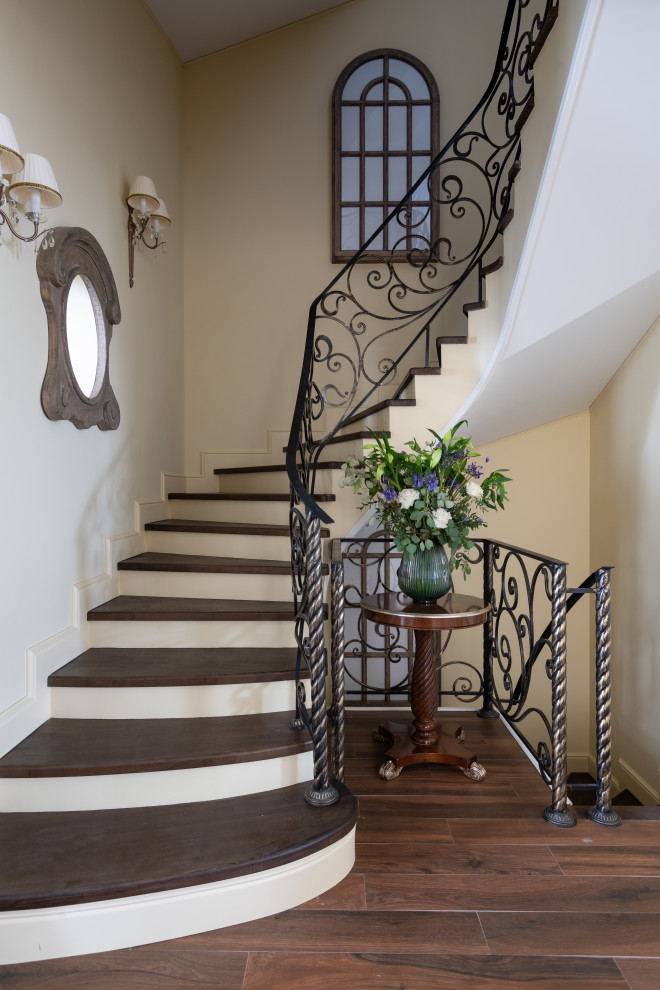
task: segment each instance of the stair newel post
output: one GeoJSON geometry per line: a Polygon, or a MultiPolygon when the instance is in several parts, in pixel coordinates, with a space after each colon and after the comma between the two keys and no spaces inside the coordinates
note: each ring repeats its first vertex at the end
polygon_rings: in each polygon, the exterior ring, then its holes
{"type": "Polygon", "coordinates": [[[338,790],[329,784],[328,765],[326,687],[324,636],[324,617],[322,583],[320,519],[308,508],[306,514],[306,570],[308,637],[308,651],[311,679],[311,715],[314,767],[314,782],[305,790],[305,800],[313,806],[327,806],[335,803],[339,797],[338,790]]]}
{"type": "Polygon", "coordinates": [[[597,741],[597,788],[596,805],[588,811],[588,818],[597,824],[613,827],[621,825],[621,819],[617,812],[612,809],[611,796],[611,683],[610,660],[610,602],[611,592],[610,567],[602,567],[597,573],[596,598],[596,657],[597,719],[596,729],[597,741]]]}
{"type": "Polygon", "coordinates": [[[494,600],[493,577],[493,545],[487,538],[484,542],[483,571],[483,600],[492,606],[483,628],[483,680],[482,684],[483,696],[483,704],[482,709],[478,711],[478,717],[486,719],[496,719],[500,717],[493,704],[493,673],[492,669],[494,646],[493,641],[494,629],[493,612],[494,600]]]}
{"type": "Polygon", "coordinates": [[[551,578],[551,641],[552,651],[551,666],[552,688],[552,805],[544,810],[544,818],[552,824],[562,827],[571,827],[577,824],[576,816],[567,806],[567,665],[566,632],[567,613],[566,564],[557,564],[552,567],[551,578]]]}
{"type": "Polygon", "coordinates": [[[344,779],[344,711],[345,707],[344,678],[344,571],[341,540],[335,538],[332,542],[331,561],[331,664],[333,697],[332,704],[332,776],[341,783],[344,779]]]}

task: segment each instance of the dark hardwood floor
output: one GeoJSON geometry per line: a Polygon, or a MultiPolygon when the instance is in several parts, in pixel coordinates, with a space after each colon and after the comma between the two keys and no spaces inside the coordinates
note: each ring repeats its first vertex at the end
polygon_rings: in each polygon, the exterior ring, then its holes
{"type": "Polygon", "coordinates": [[[550,795],[518,746],[501,724],[462,717],[468,744],[488,771],[484,782],[474,783],[450,766],[415,766],[387,784],[377,776],[384,746],[372,741],[372,731],[381,716],[373,712],[352,712],[348,715],[346,784],[359,798],[358,850],[354,870],[342,883],[321,897],[294,910],[260,921],[169,942],[122,951],[0,968],[2,990],[232,990],[407,990],[657,990],[660,986],[660,808],[618,807],[624,821],[620,829],[593,826],[578,807],[579,826],[565,830],[550,826],[540,817],[550,795]]]}

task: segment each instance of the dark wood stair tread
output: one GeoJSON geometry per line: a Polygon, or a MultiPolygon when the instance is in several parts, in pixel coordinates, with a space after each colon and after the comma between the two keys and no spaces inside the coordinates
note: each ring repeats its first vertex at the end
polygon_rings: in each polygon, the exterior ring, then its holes
{"type": "Polygon", "coordinates": [[[294,607],[292,601],[272,601],[156,596],[120,595],[87,612],[87,620],[96,621],[285,621],[294,619],[294,607]]]}
{"type": "Polygon", "coordinates": [[[345,427],[350,425],[388,408],[407,407],[413,407],[416,403],[414,399],[390,399],[383,400],[361,410],[345,421],[344,426],[345,427]]]}
{"type": "MultiPolygon", "coordinates": [[[[260,492],[243,492],[239,493],[229,492],[216,492],[206,493],[170,493],[167,499],[174,500],[207,501],[247,501],[290,502],[290,492],[274,493],[260,492]]],[[[313,499],[319,503],[336,501],[336,494],[314,494],[313,499]]]]}
{"type": "MultiPolygon", "coordinates": [[[[228,468],[216,468],[213,474],[220,475],[259,473],[286,472],[286,464],[279,464],[277,465],[269,464],[267,465],[261,465],[240,467],[228,468]]],[[[341,469],[342,464],[338,461],[325,461],[316,464],[316,469],[341,469]]]]}
{"type": "Polygon", "coordinates": [[[47,720],[0,760],[0,778],[70,777],[175,770],[233,764],[298,754],[311,748],[311,740],[307,732],[291,729],[290,722],[295,713],[279,712],[220,717],[135,719],[78,719],[56,718],[47,720]]]}
{"type": "Polygon", "coordinates": [[[497,228],[497,232],[501,234],[509,225],[513,219],[514,213],[513,208],[509,208],[502,217],[498,224],[497,228]]]}
{"type": "Polygon", "coordinates": [[[207,648],[96,648],[86,651],[49,676],[48,683],[50,687],[146,687],[227,684],[290,680],[295,677],[296,648],[215,647],[207,648]]]}
{"type": "Polygon", "coordinates": [[[356,819],[356,800],[339,784],[340,798],[336,804],[319,810],[304,803],[305,784],[298,785],[243,797],[181,805],[80,812],[48,813],[7,813],[0,816],[0,842],[3,852],[0,864],[0,910],[35,909],[143,894],[240,877],[289,863],[325,848],[349,833],[356,819]]]}
{"type": "Polygon", "coordinates": [[[480,274],[482,278],[483,278],[503,268],[504,260],[503,256],[500,256],[492,262],[481,267],[480,274]]]}
{"type": "MultiPolygon", "coordinates": [[[[168,519],[155,521],[145,524],[145,531],[166,532],[178,532],[216,534],[228,534],[266,536],[289,536],[290,532],[288,524],[251,523],[188,519],[168,519]]],[[[330,536],[327,528],[322,530],[321,536],[330,536]]]]}
{"type": "MultiPolygon", "coordinates": [[[[291,561],[211,556],[168,553],[145,552],[120,561],[117,566],[119,570],[200,573],[243,573],[273,575],[291,575],[291,561]]],[[[324,573],[328,573],[329,567],[324,564],[324,573]]]]}
{"type": "MultiPolygon", "coordinates": [[[[346,434],[338,433],[326,442],[326,446],[343,442],[350,442],[358,440],[373,440],[373,435],[371,431],[367,429],[346,434]]],[[[382,433],[385,432],[386,437],[390,438],[392,436],[390,431],[379,431],[379,436],[382,436],[382,433]]],[[[344,428],[347,424],[343,424],[344,428]]],[[[284,449],[286,452],[286,446],[284,449]]]]}
{"type": "Polygon", "coordinates": [[[486,299],[478,300],[473,302],[465,303],[462,308],[463,312],[466,316],[471,312],[486,309],[488,304],[486,299]]]}
{"type": "Polygon", "coordinates": [[[524,104],[522,110],[517,119],[514,126],[514,131],[519,135],[532,112],[535,104],[534,97],[533,82],[532,87],[524,104]]]}
{"type": "Polygon", "coordinates": [[[398,398],[401,394],[413,380],[415,376],[427,376],[440,375],[442,371],[441,367],[429,366],[419,367],[409,369],[408,373],[397,391],[395,398],[398,398]]]}

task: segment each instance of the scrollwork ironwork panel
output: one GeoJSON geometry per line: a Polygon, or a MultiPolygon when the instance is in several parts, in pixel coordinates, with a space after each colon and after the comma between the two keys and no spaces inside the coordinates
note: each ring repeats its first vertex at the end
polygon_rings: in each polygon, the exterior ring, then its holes
{"type": "MultiPolygon", "coordinates": [[[[341,540],[345,577],[344,586],[346,698],[354,704],[386,706],[405,704],[409,695],[414,655],[413,631],[377,624],[364,618],[361,602],[365,596],[389,592],[399,593],[396,573],[402,556],[384,531],[377,531],[370,537],[341,540]]],[[[461,659],[447,658],[447,648],[453,634],[449,632],[436,636],[435,649],[440,686],[439,699],[455,698],[464,703],[474,703],[482,697],[483,681],[480,666],[461,659]]],[[[481,560],[481,550],[476,546],[471,553],[472,563],[481,560]]]]}

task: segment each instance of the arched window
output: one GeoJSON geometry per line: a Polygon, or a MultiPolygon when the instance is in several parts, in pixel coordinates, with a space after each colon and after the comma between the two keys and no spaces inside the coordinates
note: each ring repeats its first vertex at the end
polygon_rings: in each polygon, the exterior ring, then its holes
{"type": "MultiPolygon", "coordinates": [[[[354,59],[339,76],[333,94],[333,262],[345,262],[374,233],[439,152],[439,99],[437,85],[428,68],[415,57],[401,51],[388,49],[368,52],[354,59]]],[[[388,257],[403,257],[412,247],[426,245],[437,238],[437,212],[427,184],[423,183],[414,195],[413,224],[391,223],[376,239],[369,250],[370,258],[376,252],[388,257]]]]}

